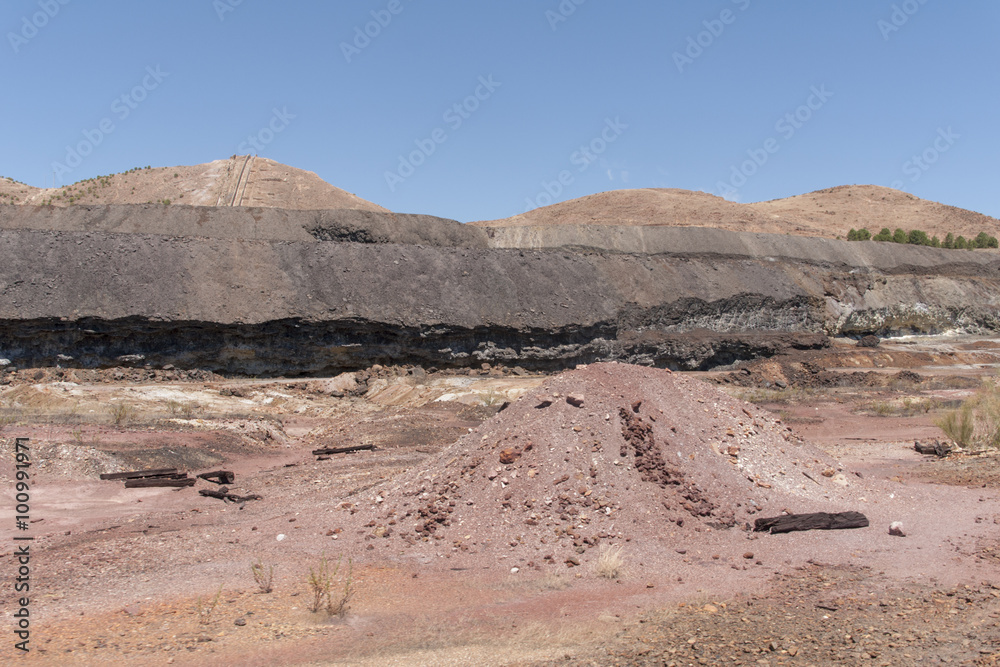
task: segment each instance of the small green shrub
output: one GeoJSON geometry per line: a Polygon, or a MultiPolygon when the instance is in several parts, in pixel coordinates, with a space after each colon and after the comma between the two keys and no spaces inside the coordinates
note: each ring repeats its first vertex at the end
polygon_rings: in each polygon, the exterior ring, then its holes
{"type": "Polygon", "coordinates": [[[348,560],[348,567],[344,582],[343,591],[334,599],[332,589],[342,562],[341,556],[331,572],[328,560],[324,555],[321,560],[317,569],[310,568],[309,572],[308,585],[313,597],[310,609],[314,612],[325,610],[328,615],[343,618],[347,613],[349,602],[353,596],[352,586],[353,582],[352,575],[353,567],[351,559],[348,560]]]}

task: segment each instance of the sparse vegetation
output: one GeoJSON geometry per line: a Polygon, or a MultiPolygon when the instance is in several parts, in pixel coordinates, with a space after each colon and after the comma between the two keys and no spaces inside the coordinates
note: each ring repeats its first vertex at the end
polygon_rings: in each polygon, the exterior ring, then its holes
{"type": "Polygon", "coordinates": [[[625,562],[621,545],[602,545],[595,567],[595,572],[599,577],[609,579],[617,579],[623,575],[625,562]]]}
{"type": "Polygon", "coordinates": [[[933,409],[939,406],[937,401],[933,399],[915,399],[911,397],[904,397],[901,401],[897,402],[885,400],[873,400],[863,407],[862,411],[881,417],[897,416],[908,417],[921,414],[927,414],[933,409]]]}
{"type": "Polygon", "coordinates": [[[973,446],[993,449],[1000,448],[1000,390],[993,380],[984,380],[979,390],[957,409],[946,414],[935,422],[945,434],[958,445],[964,448],[973,446]]]}
{"type": "Polygon", "coordinates": [[[501,405],[507,398],[501,393],[495,390],[491,390],[482,397],[484,406],[491,407],[501,405]]]}
{"type": "Polygon", "coordinates": [[[878,234],[871,236],[867,229],[863,228],[859,230],[850,229],[847,236],[847,241],[860,241],[869,240],[883,242],[893,242],[903,244],[920,245],[953,249],[997,248],[1000,243],[997,238],[992,236],[985,232],[980,232],[973,240],[966,240],[961,234],[956,238],[951,232],[947,234],[943,242],[936,236],[928,237],[927,233],[921,230],[911,230],[907,232],[899,227],[893,233],[887,228],[882,228],[878,234]]]}
{"type": "Polygon", "coordinates": [[[108,411],[114,424],[117,426],[133,421],[137,415],[137,411],[134,407],[127,403],[122,402],[112,404],[108,406],[108,411]]]}
{"type": "MultiPolygon", "coordinates": [[[[352,575],[353,565],[351,559],[348,559],[347,571],[343,581],[343,591],[334,597],[333,590],[342,562],[342,557],[339,557],[331,572],[328,559],[324,556],[316,569],[310,568],[308,582],[310,591],[313,597],[310,609],[315,613],[324,609],[329,616],[336,616],[341,618],[346,615],[353,593],[352,586],[353,582],[352,575]]],[[[339,591],[339,583],[337,585],[339,591]]]]}
{"type": "Polygon", "coordinates": [[[199,619],[199,623],[208,625],[211,621],[211,617],[221,598],[222,588],[221,583],[215,597],[208,601],[204,600],[199,596],[196,602],[196,611],[199,619]]]}
{"type": "Polygon", "coordinates": [[[961,447],[967,447],[971,441],[973,430],[973,425],[971,409],[967,406],[963,405],[960,409],[948,413],[936,421],[936,425],[941,428],[945,435],[961,447]]]}
{"type": "Polygon", "coordinates": [[[250,565],[251,572],[260,592],[265,594],[273,592],[273,581],[274,567],[270,563],[266,568],[262,563],[258,562],[250,565]]]}

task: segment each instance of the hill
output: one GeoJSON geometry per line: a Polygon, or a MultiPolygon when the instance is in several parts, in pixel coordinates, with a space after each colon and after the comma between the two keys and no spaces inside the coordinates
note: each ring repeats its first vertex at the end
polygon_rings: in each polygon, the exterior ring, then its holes
{"type": "Polygon", "coordinates": [[[537,209],[505,219],[470,223],[478,226],[495,227],[564,225],[624,225],[719,228],[732,231],[802,235],[834,238],[845,237],[850,229],[868,228],[874,235],[883,227],[924,230],[929,236],[936,235],[943,239],[948,232],[972,238],[982,230],[996,237],[1000,232],[1000,220],[975,212],[922,199],[904,192],[873,185],[853,186],[836,187],[787,198],[748,204],[735,203],[707,193],[675,189],[639,189],[604,192],[537,209]]]}
{"type": "Polygon", "coordinates": [[[249,156],[234,156],[229,159],[191,166],[138,168],[122,173],[98,177],[58,188],[37,188],[20,183],[8,178],[0,179],[0,203],[23,205],[124,204],[167,203],[197,206],[235,206],[309,210],[328,209],[346,209],[386,212],[384,208],[328,183],[314,173],[292,167],[264,158],[249,156]]]}

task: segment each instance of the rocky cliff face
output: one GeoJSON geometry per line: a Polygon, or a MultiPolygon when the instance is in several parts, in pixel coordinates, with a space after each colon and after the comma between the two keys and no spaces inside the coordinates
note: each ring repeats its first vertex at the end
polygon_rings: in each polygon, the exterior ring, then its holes
{"type": "Polygon", "coordinates": [[[996,254],[737,233],[705,229],[635,230],[561,227],[553,231],[478,229],[431,217],[357,212],[119,206],[64,210],[0,207],[0,355],[16,366],[151,364],[259,375],[328,373],[380,363],[414,363],[439,367],[494,363],[548,369],[610,359],[682,368],[707,368],[768,354],[789,346],[820,347],[828,334],[931,332],[959,328],[971,331],[1000,331],[1000,259],[996,254]]]}

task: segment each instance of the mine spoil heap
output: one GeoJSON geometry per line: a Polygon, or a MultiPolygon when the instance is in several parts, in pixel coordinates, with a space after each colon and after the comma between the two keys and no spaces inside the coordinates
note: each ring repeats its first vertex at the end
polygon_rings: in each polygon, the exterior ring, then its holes
{"type": "Polygon", "coordinates": [[[330,375],[383,363],[465,368],[483,363],[555,372],[583,363],[617,361],[677,369],[710,369],[794,349],[815,349],[828,343],[826,335],[930,333],[952,330],[982,333],[1000,330],[1000,258],[991,250],[968,251],[697,228],[573,225],[482,228],[433,217],[347,209],[319,211],[163,205],[90,205],[65,208],[0,205],[0,357],[15,367],[107,368],[127,365],[254,375],[330,375]]]}
{"type": "Polygon", "coordinates": [[[754,519],[792,507],[801,512],[851,510],[861,480],[844,474],[832,458],[798,439],[770,413],[734,399],[711,385],[663,370],[609,362],[562,373],[453,444],[427,464],[366,495],[357,515],[370,520],[364,528],[369,545],[389,557],[449,555],[457,563],[476,554],[508,567],[575,566],[596,560],[599,545],[632,543],[628,549],[672,550],[682,538],[715,531],[730,531],[736,539],[754,519]]]}

